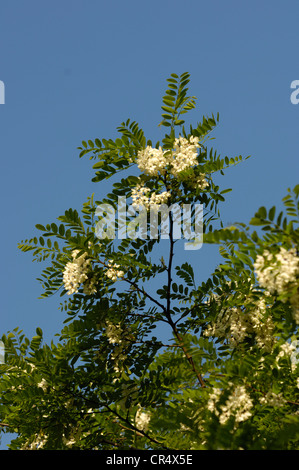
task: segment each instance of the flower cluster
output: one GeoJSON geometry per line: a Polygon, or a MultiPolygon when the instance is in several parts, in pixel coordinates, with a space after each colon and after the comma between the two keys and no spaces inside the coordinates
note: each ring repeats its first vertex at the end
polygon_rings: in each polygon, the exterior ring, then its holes
{"type": "Polygon", "coordinates": [[[237,385],[233,390],[224,404],[217,406],[222,394],[222,390],[218,388],[214,388],[210,396],[209,401],[207,406],[208,410],[216,414],[218,416],[220,424],[225,424],[229,420],[231,416],[234,416],[235,423],[239,423],[248,419],[251,417],[251,408],[253,407],[253,403],[249,395],[246,391],[245,386],[237,385]]]}
{"type": "Polygon", "coordinates": [[[259,398],[259,402],[267,406],[279,407],[284,405],[286,401],[282,396],[281,394],[277,394],[273,392],[271,390],[267,392],[263,397],[259,398]]]}
{"type": "Polygon", "coordinates": [[[95,280],[90,280],[88,277],[88,273],[90,270],[90,264],[91,260],[87,258],[88,254],[84,252],[81,256],[77,257],[79,250],[74,250],[72,253],[73,262],[68,262],[65,267],[63,274],[63,279],[64,285],[68,295],[75,293],[77,293],[81,283],[85,283],[84,286],[85,293],[91,294],[96,292],[95,284],[95,280]]]}
{"type": "Polygon", "coordinates": [[[286,358],[290,359],[291,363],[291,368],[293,372],[296,368],[299,361],[299,356],[298,341],[294,341],[291,343],[287,342],[283,343],[280,347],[280,350],[276,358],[279,363],[280,358],[286,358]]]}
{"type": "MultiPolygon", "coordinates": [[[[195,167],[198,163],[198,150],[200,147],[198,137],[192,136],[188,139],[180,136],[174,140],[174,149],[164,151],[160,146],[158,149],[148,146],[142,150],[138,151],[137,158],[137,165],[141,171],[150,176],[165,175],[167,172],[177,178],[187,169],[195,167]]],[[[154,191],[151,195],[150,193],[151,189],[139,184],[132,191],[133,206],[145,206],[147,210],[152,206],[166,203],[171,195],[167,190],[157,195],[154,191]]],[[[183,179],[187,185],[193,188],[203,190],[209,185],[205,178],[205,174],[196,175],[195,173],[183,179]]]]}
{"type": "Polygon", "coordinates": [[[296,249],[287,250],[281,246],[279,253],[275,254],[270,253],[269,250],[265,250],[262,255],[258,255],[254,264],[254,266],[258,281],[260,286],[267,289],[271,293],[280,295],[289,292],[291,293],[289,300],[293,308],[295,321],[299,324],[299,294],[298,289],[299,267],[299,257],[297,256],[296,249]]]}
{"type": "Polygon", "coordinates": [[[204,190],[205,188],[209,186],[209,184],[205,178],[205,174],[198,174],[200,175],[192,174],[194,175],[190,175],[186,181],[186,182],[188,186],[194,189],[204,190]]]}
{"type": "Polygon", "coordinates": [[[113,344],[118,343],[120,344],[122,340],[121,336],[122,334],[122,330],[120,326],[120,324],[115,325],[112,323],[108,321],[106,323],[106,334],[108,338],[109,343],[113,344]]]}
{"type": "Polygon", "coordinates": [[[174,176],[178,176],[181,172],[193,166],[197,165],[197,149],[200,148],[199,141],[198,137],[191,136],[189,140],[182,137],[176,138],[174,142],[174,147],[173,158],[171,161],[171,172],[174,176]]]}
{"type": "Polygon", "coordinates": [[[264,251],[263,255],[258,255],[254,264],[254,266],[259,284],[271,293],[276,293],[280,294],[284,292],[289,285],[294,283],[299,275],[299,258],[296,254],[296,250],[292,249],[288,251],[284,248],[280,246],[280,252],[275,255],[266,250],[264,251]]]}
{"type": "Polygon", "coordinates": [[[43,378],[42,378],[41,382],[40,382],[36,385],[40,388],[42,388],[44,392],[47,391],[48,386],[48,382],[43,378]]]}
{"type": "Polygon", "coordinates": [[[151,418],[150,413],[142,411],[141,409],[138,409],[135,418],[135,424],[138,429],[144,432],[146,432],[148,429],[149,423],[151,418]]]}
{"type": "Polygon", "coordinates": [[[274,339],[273,335],[274,325],[271,317],[266,314],[267,311],[265,299],[262,299],[256,303],[254,309],[250,305],[247,312],[239,307],[234,307],[227,309],[222,309],[214,324],[208,326],[204,333],[207,336],[213,336],[223,339],[221,340],[227,339],[233,347],[237,347],[248,335],[254,334],[257,346],[271,352],[274,343],[274,339]]]}
{"type": "MultiPolygon", "coordinates": [[[[173,150],[164,150],[160,147],[156,149],[149,146],[142,150],[138,151],[137,158],[137,164],[140,170],[146,174],[152,176],[158,176],[159,173],[163,175],[169,168],[169,172],[176,177],[180,175],[180,173],[189,168],[196,166],[198,163],[197,157],[200,146],[198,137],[192,136],[188,139],[181,136],[175,139],[173,150]]],[[[196,182],[196,183],[205,186],[209,184],[204,179],[204,175],[200,175],[196,182]]]]}
{"type": "Polygon", "coordinates": [[[158,174],[165,174],[167,168],[170,167],[170,173],[177,177],[180,172],[197,165],[197,151],[200,146],[198,142],[200,140],[196,137],[192,136],[188,139],[182,137],[176,138],[174,142],[174,150],[164,150],[160,147],[157,149],[148,146],[144,149],[139,151],[137,155],[137,165],[142,172],[151,176],[158,176],[158,174]]]}
{"type": "Polygon", "coordinates": [[[167,165],[169,164],[169,158],[167,158],[167,154],[163,151],[161,147],[157,149],[147,146],[146,148],[138,152],[137,157],[137,164],[140,170],[146,174],[153,176],[157,176],[159,172],[163,174],[167,165]]]}
{"type": "Polygon", "coordinates": [[[121,369],[125,360],[126,360],[127,356],[125,353],[125,351],[129,343],[128,338],[127,340],[125,331],[121,328],[120,324],[114,324],[108,321],[106,323],[106,334],[108,338],[109,343],[113,345],[113,350],[111,354],[111,359],[114,363],[114,371],[117,373],[121,372],[121,369]]]}
{"type": "Polygon", "coordinates": [[[35,439],[30,442],[28,440],[21,448],[21,450],[39,450],[43,448],[47,442],[48,440],[48,435],[46,435],[42,432],[34,435],[35,439]]]}
{"type": "Polygon", "coordinates": [[[148,210],[151,206],[163,204],[167,203],[168,199],[171,195],[170,192],[165,191],[157,195],[154,191],[150,196],[146,195],[150,192],[150,189],[142,185],[138,185],[134,188],[133,188],[131,196],[133,201],[133,207],[137,207],[142,205],[148,210]]]}
{"type": "Polygon", "coordinates": [[[113,281],[115,282],[118,278],[120,278],[124,277],[124,271],[120,270],[120,266],[112,261],[113,260],[109,260],[108,264],[108,268],[106,272],[105,271],[105,275],[113,281]]]}

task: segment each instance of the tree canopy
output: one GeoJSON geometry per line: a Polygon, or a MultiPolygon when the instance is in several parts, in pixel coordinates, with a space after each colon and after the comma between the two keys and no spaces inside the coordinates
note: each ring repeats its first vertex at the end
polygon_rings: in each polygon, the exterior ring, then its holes
{"type": "Polygon", "coordinates": [[[94,183],[111,179],[111,192],[98,201],[91,195],[83,205],[81,211],[70,208],[53,223],[35,225],[41,236],[21,241],[19,248],[24,252],[31,252],[35,261],[48,264],[41,272],[42,297],[60,296],[60,309],[66,320],[57,342],[45,343],[41,329],[29,340],[20,327],[2,336],[6,362],[0,365],[0,411],[1,431],[17,433],[10,445],[10,449],[91,450],[130,449],[211,450],[218,449],[240,450],[299,449],[299,376],[298,353],[299,295],[299,185],[286,191],[283,211],[277,213],[276,207],[260,207],[250,221],[223,227],[219,210],[229,189],[215,184],[215,176],[245,160],[241,157],[221,157],[211,145],[211,136],[220,116],[204,117],[194,126],[185,124],[185,114],[196,107],[196,98],[189,95],[190,73],[171,74],[163,100],[161,128],[166,128],[163,140],[154,144],[145,135],[138,123],[129,119],[117,128],[118,138],[83,141],[78,150],[81,158],[90,157],[95,171],[94,183]],[[184,249],[180,239],[190,233],[188,249],[198,249],[202,243],[218,245],[222,261],[204,282],[196,283],[198,265],[187,262],[175,266],[175,249],[184,249]],[[175,210],[188,209],[188,217],[177,235],[175,224],[182,219],[175,210]],[[162,324],[169,333],[165,336],[158,331],[162,324]],[[154,236],[149,236],[156,220],[154,236]]]}

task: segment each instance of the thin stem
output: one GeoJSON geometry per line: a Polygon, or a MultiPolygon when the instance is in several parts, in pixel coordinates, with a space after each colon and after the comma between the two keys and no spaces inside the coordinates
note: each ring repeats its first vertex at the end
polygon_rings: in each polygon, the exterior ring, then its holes
{"type": "Polygon", "coordinates": [[[200,373],[196,368],[194,361],[191,355],[189,354],[182,337],[179,333],[176,326],[171,317],[169,314],[168,318],[168,322],[172,329],[179,343],[179,346],[183,351],[193,371],[196,375],[201,386],[205,388],[205,383],[200,373]]]}
{"type": "Polygon", "coordinates": [[[173,231],[173,219],[171,211],[169,213],[169,238],[170,242],[169,261],[167,270],[168,274],[167,297],[167,300],[166,315],[170,317],[170,296],[172,279],[171,275],[172,265],[174,253],[173,246],[174,248],[173,231]]]}
{"type": "Polygon", "coordinates": [[[187,348],[184,344],[183,339],[179,333],[175,323],[172,319],[171,314],[171,300],[172,266],[174,254],[173,224],[173,220],[171,210],[169,213],[169,238],[170,242],[169,259],[167,271],[168,271],[167,299],[167,305],[165,314],[169,324],[171,327],[179,343],[179,345],[182,349],[193,371],[196,375],[201,386],[205,387],[204,381],[201,375],[197,369],[196,370],[195,364],[192,357],[188,352],[187,348]]]}
{"type": "Polygon", "coordinates": [[[116,410],[111,409],[109,405],[106,404],[105,407],[106,405],[107,410],[114,414],[115,415],[122,421],[128,425],[130,430],[132,430],[136,432],[140,435],[147,438],[148,439],[152,442],[161,446],[165,449],[170,450],[170,449],[162,445],[160,441],[159,443],[156,439],[153,438],[143,431],[134,426],[129,420],[128,418],[125,418],[119,414],[116,410]]]}
{"type": "Polygon", "coordinates": [[[142,289],[134,282],[126,278],[123,278],[122,280],[127,282],[135,288],[136,290],[144,295],[153,302],[157,305],[165,312],[166,312],[165,306],[155,299],[143,289],[142,289]]]}

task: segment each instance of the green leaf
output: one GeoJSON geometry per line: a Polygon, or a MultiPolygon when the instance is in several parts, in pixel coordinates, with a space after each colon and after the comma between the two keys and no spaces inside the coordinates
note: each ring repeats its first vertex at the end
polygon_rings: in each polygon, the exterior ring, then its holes
{"type": "Polygon", "coordinates": [[[250,225],[258,226],[260,225],[264,225],[264,221],[263,221],[258,217],[253,217],[250,221],[250,225]]]}
{"type": "Polygon", "coordinates": [[[62,237],[65,233],[65,228],[63,224],[60,224],[59,229],[59,233],[62,237]]]}
{"type": "Polygon", "coordinates": [[[269,219],[269,220],[273,221],[273,220],[275,216],[276,208],[274,205],[269,211],[268,215],[269,219]]]}
{"type": "Polygon", "coordinates": [[[267,211],[265,207],[263,206],[261,207],[260,207],[257,213],[257,216],[261,218],[262,219],[266,219],[267,215],[267,211]]]}
{"type": "Polygon", "coordinates": [[[167,106],[161,106],[162,110],[166,111],[167,113],[171,113],[171,114],[173,113],[173,109],[167,106]]]}
{"type": "Polygon", "coordinates": [[[294,187],[293,192],[297,195],[295,196],[299,197],[299,184],[298,184],[294,187]]]}
{"type": "Polygon", "coordinates": [[[43,335],[42,329],[38,327],[37,326],[36,331],[37,335],[42,337],[43,335]]]}
{"type": "Polygon", "coordinates": [[[51,226],[52,231],[55,233],[57,233],[58,229],[56,224],[54,223],[52,223],[51,226]]]}

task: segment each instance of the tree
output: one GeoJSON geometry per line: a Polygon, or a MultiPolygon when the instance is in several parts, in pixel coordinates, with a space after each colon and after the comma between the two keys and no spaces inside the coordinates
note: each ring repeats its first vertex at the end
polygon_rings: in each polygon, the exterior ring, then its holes
{"type": "Polygon", "coordinates": [[[35,226],[42,234],[19,244],[23,252],[32,251],[35,261],[49,261],[40,278],[45,298],[56,293],[65,298],[59,306],[67,317],[58,342],[44,343],[41,328],[30,341],[19,328],[1,337],[5,347],[5,363],[0,365],[0,419],[3,432],[14,431],[19,436],[10,443],[10,449],[249,449],[298,449],[299,441],[299,373],[297,340],[299,319],[299,228],[299,184],[283,200],[285,211],[276,215],[276,209],[261,207],[248,225],[242,223],[224,227],[221,221],[219,207],[228,189],[221,190],[215,182],[215,175],[242,161],[243,157],[223,158],[209,145],[211,134],[220,117],[203,117],[201,122],[186,129],[184,114],[195,107],[196,98],[188,96],[189,73],[171,74],[163,101],[161,126],[166,128],[165,139],[153,146],[137,123],[128,119],[118,127],[119,138],[81,142],[80,157],[89,155],[95,170],[94,183],[114,177],[113,190],[101,201],[94,201],[93,195],[83,204],[82,213],[70,208],[52,224],[35,226]],[[181,229],[180,235],[189,233],[193,249],[201,242],[199,232],[191,232],[197,222],[196,207],[203,207],[202,231],[203,242],[218,245],[223,260],[207,280],[197,286],[196,269],[188,261],[174,267],[174,253],[181,241],[175,237],[175,224],[182,219],[170,208],[184,206],[189,210],[189,232],[181,229]],[[170,340],[154,334],[154,328],[165,324],[171,334],[170,340]],[[125,201],[126,220],[113,217],[121,202],[125,201]],[[145,236],[152,228],[155,219],[155,237],[145,236]],[[117,238],[114,234],[117,230],[123,234],[117,238]]]}

